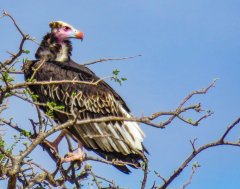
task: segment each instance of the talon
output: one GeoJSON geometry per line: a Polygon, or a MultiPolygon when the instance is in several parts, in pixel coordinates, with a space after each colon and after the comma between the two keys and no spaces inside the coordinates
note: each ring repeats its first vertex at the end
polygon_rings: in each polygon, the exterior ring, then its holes
{"type": "Polygon", "coordinates": [[[82,148],[82,146],[79,142],[79,146],[77,152],[77,153],[70,152],[65,156],[67,157],[61,158],[61,162],[64,163],[69,162],[78,161],[82,162],[83,160],[83,156],[84,156],[82,148]]]}

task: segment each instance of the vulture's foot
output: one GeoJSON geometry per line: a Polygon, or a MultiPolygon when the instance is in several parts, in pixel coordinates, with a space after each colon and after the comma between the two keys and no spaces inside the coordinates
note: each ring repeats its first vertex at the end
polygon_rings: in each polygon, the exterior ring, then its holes
{"type": "Polygon", "coordinates": [[[77,153],[70,152],[63,158],[61,160],[62,163],[69,162],[78,161],[82,162],[84,154],[83,151],[82,145],[80,143],[79,146],[77,150],[77,153]]]}

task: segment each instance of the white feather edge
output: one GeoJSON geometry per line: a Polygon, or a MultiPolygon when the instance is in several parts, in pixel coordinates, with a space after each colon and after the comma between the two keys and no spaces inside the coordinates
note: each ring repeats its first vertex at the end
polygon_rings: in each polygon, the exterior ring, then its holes
{"type": "MultiPolygon", "coordinates": [[[[99,148],[100,147],[103,151],[111,152],[115,151],[121,153],[125,155],[132,154],[130,153],[136,154],[144,150],[143,149],[142,143],[145,136],[144,132],[142,130],[137,122],[125,121],[124,120],[122,125],[119,124],[119,122],[115,122],[113,125],[110,121],[107,125],[105,122],[101,123],[92,123],[89,125],[84,125],[78,128],[79,132],[84,133],[85,133],[83,139],[88,145],[95,149],[99,148]],[[94,144],[94,140],[98,145],[99,147],[98,147],[94,144]],[[94,137],[94,135],[98,135],[98,137],[94,137]],[[89,128],[91,127],[92,129],[89,128]]],[[[125,117],[129,118],[132,117],[122,106],[118,101],[117,104],[119,108],[119,109],[125,117]]]]}
{"type": "MultiPolygon", "coordinates": [[[[131,142],[135,148],[141,151],[143,150],[143,148],[142,143],[145,136],[144,132],[142,130],[137,122],[124,121],[124,122],[123,126],[127,134],[128,136],[129,134],[126,130],[128,130],[134,138],[135,139],[133,139],[128,140],[133,142],[131,142]],[[126,128],[128,129],[125,129],[126,128]]],[[[123,113],[127,118],[131,118],[132,116],[120,105],[119,105],[121,110],[123,113]]]]}
{"type": "MultiPolygon", "coordinates": [[[[118,121],[113,125],[114,124],[110,123],[109,122],[107,126],[106,123],[94,123],[95,128],[97,129],[98,133],[99,134],[103,136],[106,135],[106,137],[101,139],[103,140],[101,141],[106,146],[102,146],[102,148],[108,149],[108,151],[114,151],[120,152],[125,155],[132,153],[136,154],[140,151],[143,151],[143,148],[142,143],[145,136],[144,132],[142,130],[137,122],[125,121],[124,120],[123,125],[119,125],[118,121]],[[112,149],[110,150],[110,146],[112,149]]],[[[128,118],[132,117],[122,106],[118,101],[118,105],[119,109],[122,113],[122,114],[128,118]]]]}

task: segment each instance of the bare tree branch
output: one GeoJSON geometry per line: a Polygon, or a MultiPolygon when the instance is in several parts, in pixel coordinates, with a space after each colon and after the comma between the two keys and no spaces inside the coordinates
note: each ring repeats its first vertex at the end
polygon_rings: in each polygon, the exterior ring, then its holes
{"type": "Polygon", "coordinates": [[[102,62],[110,61],[119,60],[123,60],[132,59],[143,55],[137,55],[135,56],[126,57],[120,58],[105,58],[97,60],[90,62],[89,62],[82,64],[86,66],[90,65],[102,62]]]}
{"type": "Polygon", "coordinates": [[[160,189],[164,189],[168,187],[173,180],[180,175],[180,174],[186,167],[198,154],[207,149],[210,148],[222,145],[233,146],[235,146],[240,147],[240,143],[238,142],[234,142],[224,141],[224,139],[231,130],[238,125],[240,121],[240,117],[239,117],[227,128],[222,137],[220,137],[217,141],[210,143],[207,144],[202,146],[197,149],[193,150],[192,154],[175,170],[174,171],[174,172],[166,181],[160,188],[160,189]]]}
{"type": "Polygon", "coordinates": [[[12,21],[17,30],[20,34],[22,37],[19,47],[19,51],[17,53],[13,54],[12,53],[12,58],[3,62],[1,67],[4,67],[11,64],[20,56],[21,56],[24,50],[23,51],[23,46],[25,42],[26,41],[28,40],[35,41],[32,37],[31,39],[29,35],[24,33],[15,20],[7,11],[3,11],[3,13],[2,17],[9,17],[12,21]]]}

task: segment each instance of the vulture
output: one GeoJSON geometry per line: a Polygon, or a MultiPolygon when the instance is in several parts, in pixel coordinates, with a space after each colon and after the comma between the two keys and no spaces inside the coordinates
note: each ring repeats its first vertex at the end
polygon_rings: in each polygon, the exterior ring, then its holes
{"type": "MultiPolygon", "coordinates": [[[[44,36],[40,45],[35,54],[36,60],[27,61],[23,66],[24,75],[27,82],[30,79],[40,82],[49,81],[75,80],[76,81],[93,82],[100,81],[97,85],[93,85],[86,83],[62,83],[47,85],[33,85],[29,86],[30,91],[38,96],[37,102],[42,103],[53,103],[64,108],[64,113],[60,111],[53,111],[53,119],[58,123],[64,123],[73,118],[73,115],[77,116],[77,120],[87,120],[104,117],[114,116],[126,118],[131,118],[132,116],[126,102],[104,81],[99,78],[86,66],[75,63],[71,58],[72,47],[70,38],[83,39],[83,32],[79,31],[69,24],[62,21],[54,21],[49,24],[51,31],[44,36]]],[[[78,153],[69,158],[66,158],[63,162],[78,160],[82,160],[83,156],[82,147],[93,151],[103,158],[109,161],[116,161],[123,163],[113,165],[124,173],[131,173],[126,165],[136,168],[141,168],[141,162],[145,160],[147,151],[143,145],[144,133],[137,122],[123,121],[109,121],[105,122],[89,123],[82,125],[75,125],[66,129],[66,133],[79,143],[79,148],[78,153]]],[[[48,109],[45,105],[40,108],[46,113],[48,109]]],[[[57,144],[63,138],[64,134],[57,138],[57,144]]]]}

